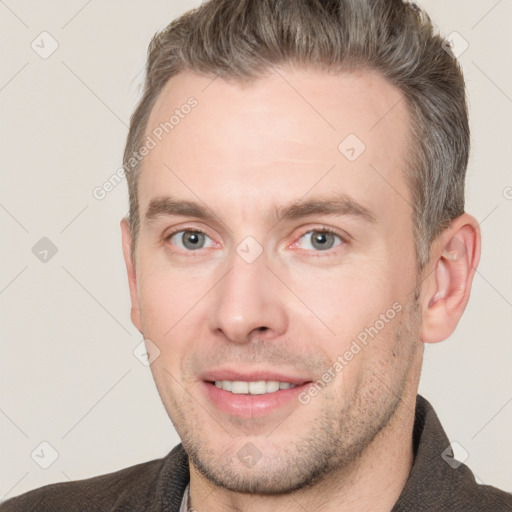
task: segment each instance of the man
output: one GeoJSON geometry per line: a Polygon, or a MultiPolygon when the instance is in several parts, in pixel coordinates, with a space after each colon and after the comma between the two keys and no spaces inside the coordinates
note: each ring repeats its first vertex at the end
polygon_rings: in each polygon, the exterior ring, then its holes
{"type": "Polygon", "coordinates": [[[157,390],[182,442],[164,458],[91,479],[48,486],[4,503],[0,510],[293,511],[499,511],[512,510],[512,496],[493,487],[478,485],[466,465],[445,463],[448,440],[430,404],[417,394],[424,344],[442,341],[453,332],[466,306],[481,248],[478,222],[464,211],[464,180],[470,144],[463,76],[454,58],[418,7],[397,1],[341,0],[212,0],[181,17],[154,38],[150,45],[144,94],[132,118],[124,158],[130,192],[130,215],[120,223],[132,303],[131,320],[145,338],[157,390]]]}

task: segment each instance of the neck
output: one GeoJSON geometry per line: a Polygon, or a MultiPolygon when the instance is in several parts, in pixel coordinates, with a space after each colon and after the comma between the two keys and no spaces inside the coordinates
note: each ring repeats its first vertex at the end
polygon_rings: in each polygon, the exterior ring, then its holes
{"type": "Polygon", "coordinates": [[[270,496],[243,494],[219,488],[190,466],[190,501],[189,506],[198,512],[218,512],[227,510],[269,512],[291,512],[309,510],[356,512],[364,511],[373,512],[388,512],[392,509],[405,485],[413,463],[412,433],[413,429],[417,387],[411,382],[392,418],[352,464],[337,471],[313,487],[296,491],[288,495],[270,496]]]}

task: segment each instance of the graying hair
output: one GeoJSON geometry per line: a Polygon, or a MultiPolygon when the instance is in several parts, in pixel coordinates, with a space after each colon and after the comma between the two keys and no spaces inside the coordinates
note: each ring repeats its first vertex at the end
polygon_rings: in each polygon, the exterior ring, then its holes
{"type": "Polygon", "coordinates": [[[230,80],[248,81],[263,78],[273,66],[289,64],[320,69],[330,72],[359,69],[374,69],[401,91],[405,99],[410,119],[410,136],[405,175],[411,192],[418,268],[422,270],[428,261],[431,243],[453,220],[464,212],[464,185],[470,142],[464,79],[460,66],[443,38],[437,34],[428,15],[414,4],[396,0],[209,0],[199,7],[184,14],[154,36],[149,46],[143,94],[132,116],[124,156],[129,192],[130,209],[128,218],[132,235],[132,254],[133,258],[140,224],[137,185],[141,162],[128,166],[131,157],[142,144],[151,110],[163,88],[170,78],[183,71],[197,72],[230,80]]]}

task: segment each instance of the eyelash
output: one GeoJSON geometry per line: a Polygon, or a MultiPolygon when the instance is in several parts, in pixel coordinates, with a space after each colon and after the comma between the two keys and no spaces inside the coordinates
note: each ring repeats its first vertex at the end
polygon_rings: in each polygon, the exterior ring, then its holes
{"type": "Polygon", "coordinates": [[[314,232],[325,234],[330,234],[335,236],[339,238],[341,243],[332,248],[323,251],[303,249],[301,250],[306,251],[314,257],[325,257],[334,256],[336,249],[348,244],[347,237],[343,235],[337,231],[331,228],[324,226],[309,229],[302,233],[298,238],[299,241],[302,238],[307,234],[314,232]]]}
{"type": "MultiPolygon", "coordinates": [[[[346,245],[348,242],[348,237],[333,229],[325,226],[318,226],[316,227],[310,228],[300,234],[301,235],[297,238],[297,242],[293,242],[292,246],[295,244],[306,235],[313,232],[316,232],[324,234],[330,234],[339,238],[341,243],[330,249],[319,251],[321,250],[300,249],[301,251],[305,251],[316,257],[326,257],[333,256],[336,248],[346,245]]],[[[214,239],[207,234],[207,233],[199,229],[192,227],[185,227],[174,231],[164,236],[164,241],[167,242],[175,235],[179,233],[191,232],[200,233],[205,235],[212,240],[214,239]]],[[[198,254],[202,249],[197,250],[183,251],[188,254],[198,254]]]]}

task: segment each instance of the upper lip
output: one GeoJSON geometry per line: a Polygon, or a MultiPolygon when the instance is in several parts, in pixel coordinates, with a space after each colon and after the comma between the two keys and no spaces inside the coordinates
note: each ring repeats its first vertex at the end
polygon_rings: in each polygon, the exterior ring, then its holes
{"type": "Polygon", "coordinates": [[[259,370],[253,369],[245,371],[241,371],[240,369],[226,368],[219,368],[206,371],[201,376],[202,380],[211,382],[224,380],[231,381],[256,382],[257,381],[271,381],[288,382],[292,384],[301,384],[312,381],[312,379],[308,377],[288,374],[283,372],[268,370],[259,370]]]}

